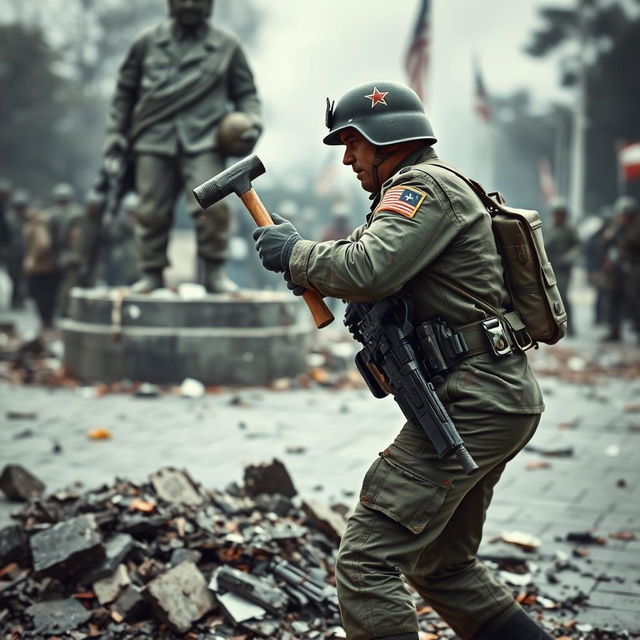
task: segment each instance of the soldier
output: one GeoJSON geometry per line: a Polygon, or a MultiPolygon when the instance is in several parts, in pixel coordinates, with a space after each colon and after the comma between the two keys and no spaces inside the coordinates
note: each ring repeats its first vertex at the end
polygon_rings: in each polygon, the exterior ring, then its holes
{"type": "Polygon", "coordinates": [[[574,265],[579,256],[580,250],[580,242],[575,227],[569,222],[569,212],[565,200],[557,200],[551,206],[552,223],[551,227],[547,229],[544,236],[547,255],[554,269],[557,281],[558,288],[566,309],[568,317],[568,335],[573,335],[575,331],[572,319],[572,311],[568,293],[571,280],[571,276],[574,265]]]}
{"type": "Polygon", "coordinates": [[[109,286],[130,286],[139,278],[138,255],[135,245],[135,224],[139,203],[139,197],[133,192],[129,192],[122,201],[120,212],[116,218],[107,222],[104,229],[105,245],[105,280],[109,286]]]}
{"type": "Polygon", "coordinates": [[[603,340],[608,341],[621,341],[621,331],[625,316],[630,316],[635,331],[640,335],[640,309],[639,305],[640,267],[640,213],[637,201],[629,196],[620,196],[614,206],[615,220],[608,228],[605,266],[609,331],[603,340]]]}
{"type": "MultiPolygon", "coordinates": [[[[493,355],[480,326],[490,319],[470,300],[429,277],[429,272],[446,277],[495,307],[505,309],[509,298],[488,212],[468,184],[444,166],[431,147],[437,141],[418,96],[406,86],[391,81],[356,86],[327,111],[327,145],[345,145],[343,163],[353,169],[363,189],[371,194],[372,208],[365,222],[344,240],[317,242],[302,239],[290,223],[275,215],[276,226],[255,229],[256,248],[266,269],[283,273],[294,293],[309,289],[346,300],[373,302],[402,291],[414,305],[416,323],[439,317],[455,328],[465,327],[465,335],[477,334],[478,351],[471,351],[463,361],[451,365],[447,378],[435,389],[480,469],[475,475],[466,475],[455,458],[440,458],[420,427],[408,421],[392,444],[382,452],[365,476],[361,498],[343,536],[335,570],[342,617],[349,640],[419,640],[415,607],[402,579],[401,573],[461,638],[518,640],[551,638],[516,605],[509,589],[477,559],[484,518],[494,488],[506,464],[532,437],[544,407],[541,393],[524,353],[514,346],[514,353],[503,359],[493,355]]],[[[504,340],[513,341],[506,330],[504,340]]]]}
{"type": "Polygon", "coordinates": [[[57,261],[60,272],[60,281],[58,306],[62,315],[67,315],[70,291],[74,286],[78,286],[83,262],[82,249],[82,236],[85,223],[85,217],[81,209],[73,200],[74,194],[72,186],[66,183],[60,183],[54,187],[52,195],[53,205],[51,209],[49,222],[51,226],[53,237],[53,250],[57,257],[57,261]]]}
{"type": "Polygon", "coordinates": [[[223,266],[226,258],[229,230],[229,209],[223,201],[202,212],[191,192],[192,188],[224,169],[225,152],[242,155],[251,151],[261,131],[260,106],[252,74],[241,46],[235,37],[207,22],[213,7],[213,0],[169,0],[170,20],[144,32],[135,40],[120,69],[116,91],[109,112],[105,150],[107,155],[121,153],[127,146],[133,151],[136,189],[141,198],[136,229],[140,262],[144,275],[132,288],[137,292],[146,292],[164,286],[163,271],[167,264],[167,244],[172,223],[174,206],[182,188],[186,190],[189,209],[194,218],[199,256],[204,262],[204,285],[211,293],[235,290],[235,284],[226,277],[223,266]],[[224,131],[225,149],[217,141],[219,125],[227,112],[229,103],[239,112],[246,114],[243,126],[237,127],[238,114],[229,115],[231,133],[224,131]]]}
{"type": "Polygon", "coordinates": [[[6,178],[0,178],[0,265],[5,265],[7,260],[10,242],[10,236],[9,225],[7,220],[9,207],[11,199],[11,184],[6,178]]]}
{"type": "Polygon", "coordinates": [[[7,271],[12,284],[11,309],[23,309],[25,300],[25,283],[23,267],[24,253],[24,245],[23,228],[27,218],[30,197],[26,190],[18,189],[13,192],[10,211],[7,217],[7,226],[10,242],[7,254],[7,271]]]}

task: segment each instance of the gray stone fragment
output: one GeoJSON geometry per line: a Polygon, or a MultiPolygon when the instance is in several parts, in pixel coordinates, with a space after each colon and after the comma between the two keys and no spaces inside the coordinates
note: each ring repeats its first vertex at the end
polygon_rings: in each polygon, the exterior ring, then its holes
{"type": "Polygon", "coordinates": [[[93,590],[100,604],[103,605],[114,601],[118,596],[124,587],[128,586],[131,582],[125,565],[119,565],[113,574],[94,583],[93,590]]]}
{"type": "Polygon", "coordinates": [[[338,543],[345,532],[346,528],[346,520],[341,514],[323,505],[308,500],[303,503],[302,507],[305,512],[312,527],[316,528],[321,531],[331,540],[338,543]]]}
{"type": "Polygon", "coordinates": [[[78,516],[58,524],[33,536],[30,541],[34,570],[42,575],[63,578],[74,574],[90,565],[96,564],[102,561],[105,555],[105,549],[93,515],[89,514],[78,516]]]}
{"type": "Polygon", "coordinates": [[[149,603],[143,597],[140,590],[132,585],[128,585],[121,593],[114,604],[114,608],[123,618],[126,622],[136,622],[150,617],[150,612],[149,603]]]}
{"type": "Polygon", "coordinates": [[[118,566],[124,562],[135,546],[135,542],[132,536],[126,533],[116,533],[104,542],[106,556],[103,562],[84,576],[81,581],[84,584],[91,584],[109,576],[116,570],[118,566]]]}
{"type": "Polygon", "coordinates": [[[18,501],[28,501],[38,497],[45,491],[45,484],[19,464],[8,464],[4,468],[0,477],[0,489],[4,492],[8,499],[18,501]]]}
{"type": "Polygon", "coordinates": [[[33,618],[34,630],[35,634],[54,635],[61,634],[67,631],[75,629],[89,620],[91,614],[75,599],[64,599],[62,600],[54,600],[38,603],[31,606],[26,609],[26,613],[33,618]]]}
{"type": "Polygon", "coordinates": [[[174,568],[152,580],[144,590],[145,597],[149,599],[161,619],[169,624],[182,634],[188,631],[193,624],[214,607],[215,602],[213,596],[208,588],[204,577],[193,562],[185,561],[174,568]]]}
{"type": "Polygon", "coordinates": [[[202,503],[203,499],[196,489],[193,482],[186,472],[167,467],[149,476],[151,482],[159,497],[167,502],[179,504],[197,505],[202,503]]]}
{"type": "Polygon", "coordinates": [[[244,482],[247,493],[252,496],[256,496],[262,493],[267,494],[279,494],[288,497],[294,497],[297,493],[291,478],[285,466],[281,461],[274,459],[272,463],[246,467],[244,473],[244,482]]]}
{"type": "Polygon", "coordinates": [[[11,525],[0,530],[0,567],[15,562],[21,565],[29,559],[29,542],[27,536],[20,525],[11,525]]]}

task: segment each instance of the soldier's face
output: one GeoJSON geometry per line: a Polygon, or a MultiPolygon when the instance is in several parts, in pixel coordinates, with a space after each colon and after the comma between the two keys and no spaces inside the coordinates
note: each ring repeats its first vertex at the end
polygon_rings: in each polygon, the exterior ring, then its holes
{"type": "Polygon", "coordinates": [[[172,7],[172,12],[178,22],[185,27],[195,27],[205,22],[207,16],[209,4],[206,0],[173,0],[172,7]]]}
{"type": "Polygon", "coordinates": [[[378,191],[378,182],[376,178],[376,146],[371,143],[362,136],[359,132],[354,129],[348,128],[341,132],[340,138],[345,147],[343,158],[343,163],[348,166],[351,166],[361,184],[364,190],[372,193],[378,191]]]}

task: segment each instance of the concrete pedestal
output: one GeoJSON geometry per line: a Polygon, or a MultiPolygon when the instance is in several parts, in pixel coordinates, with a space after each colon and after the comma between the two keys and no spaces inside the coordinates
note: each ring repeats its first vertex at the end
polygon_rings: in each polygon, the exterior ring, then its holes
{"type": "Polygon", "coordinates": [[[305,371],[307,350],[314,326],[303,301],[287,292],[243,291],[236,294],[210,294],[201,299],[188,300],[169,293],[165,296],[129,294],[126,290],[73,289],[69,317],[61,322],[65,353],[64,363],[68,373],[85,383],[110,382],[126,379],[163,384],[179,383],[189,376],[207,385],[265,385],[278,378],[294,376],[305,371]]]}

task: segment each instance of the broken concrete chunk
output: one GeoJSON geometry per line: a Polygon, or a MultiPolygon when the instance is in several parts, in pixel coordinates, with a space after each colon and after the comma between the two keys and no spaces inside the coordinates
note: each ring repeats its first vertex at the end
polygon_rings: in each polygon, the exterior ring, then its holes
{"type": "Polygon", "coordinates": [[[19,564],[23,564],[27,562],[29,558],[29,545],[28,536],[19,525],[11,525],[0,530],[0,567],[14,562],[19,564]]]}
{"type": "Polygon", "coordinates": [[[339,513],[327,507],[311,501],[304,501],[302,508],[306,514],[311,525],[324,533],[332,541],[338,543],[346,529],[346,519],[339,513]]]}
{"type": "Polygon", "coordinates": [[[40,496],[45,491],[45,484],[23,467],[17,464],[8,464],[4,468],[0,477],[0,489],[4,492],[8,499],[18,501],[30,501],[40,496]]]}
{"type": "Polygon", "coordinates": [[[75,599],[64,599],[62,600],[54,600],[38,603],[31,606],[26,609],[26,613],[33,618],[34,630],[36,634],[50,635],[63,633],[75,629],[89,620],[91,614],[75,599]]]}
{"type": "Polygon", "coordinates": [[[89,514],[76,517],[58,524],[33,536],[30,541],[34,570],[42,575],[61,578],[74,574],[79,570],[102,561],[105,556],[105,549],[93,515],[89,514]]]}
{"type": "Polygon", "coordinates": [[[214,598],[208,588],[204,577],[193,562],[185,561],[148,583],[144,593],[162,618],[179,632],[184,633],[189,630],[193,623],[198,620],[215,606],[214,598]]]}
{"type": "Polygon", "coordinates": [[[117,533],[104,542],[105,552],[105,559],[100,565],[93,569],[80,580],[85,584],[90,584],[107,577],[114,573],[118,566],[124,562],[135,547],[135,543],[133,537],[126,533],[117,533]]]}
{"type": "Polygon", "coordinates": [[[267,612],[261,607],[233,593],[229,592],[216,597],[227,618],[235,625],[237,625],[245,621],[255,619],[259,619],[265,616],[267,612]]]}
{"type": "Polygon", "coordinates": [[[202,503],[203,498],[196,489],[193,482],[186,472],[167,467],[149,476],[149,478],[160,498],[168,502],[177,504],[198,505],[202,503]]]}
{"type": "Polygon", "coordinates": [[[149,603],[143,597],[139,589],[133,585],[129,585],[121,592],[112,608],[121,615],[123,620],[130,622],[136,622],[150,617],[150,610],[149,603]]]}
{"type": "Polygon", "coordinates": [[[264,464],[246,467],[244,474],[244,482],[247,493],[252,496],[256,496],[262,493],[267,494],[279,494],[290,498],[296,495],[297,493],[287,469],[281,461],[274,459],[271,464],[264,464]]]}
{"type": "Polygon", "coordinates": [[[113,574],[94,583],[93,590],[100,604],[103,605],[114,601],[119,595],[123,588],[131,584],[126,566],[124,565],[119,565],[113,574]]]}

